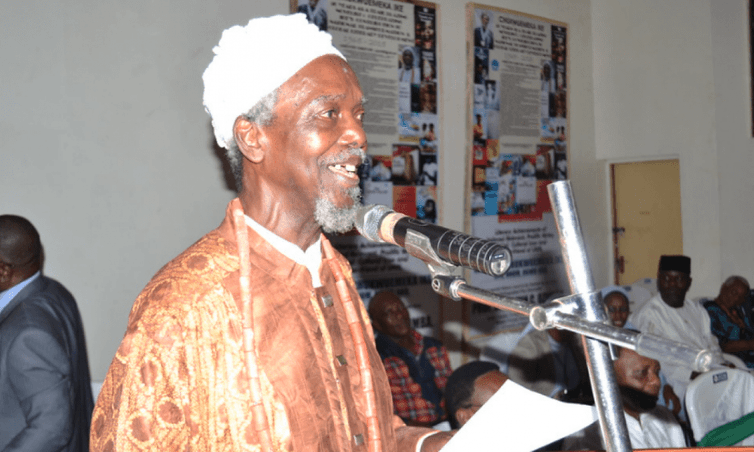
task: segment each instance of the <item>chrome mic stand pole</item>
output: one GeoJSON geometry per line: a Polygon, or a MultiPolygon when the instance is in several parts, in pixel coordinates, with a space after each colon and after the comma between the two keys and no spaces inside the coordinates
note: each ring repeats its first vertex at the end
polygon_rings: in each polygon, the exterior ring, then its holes
{"type": "MultiPolygon", "coordinates": [[[[569,181],[558,181],[547,186],[560,241],[561,248],[572,294],[591,294],[587,296],[577,297],[580,301],[578,307],[586,320],[597,322],[606,322],[607,316],[600,300],[594,290],[594,285],[582,236],[569,181]]],[[[582,335],[582,342],[586,352],[591,384],[601,428],[607,451],[612,452],[630,451],[631,447],[621,401],[619,395],[608,345],[582,335]]]]}

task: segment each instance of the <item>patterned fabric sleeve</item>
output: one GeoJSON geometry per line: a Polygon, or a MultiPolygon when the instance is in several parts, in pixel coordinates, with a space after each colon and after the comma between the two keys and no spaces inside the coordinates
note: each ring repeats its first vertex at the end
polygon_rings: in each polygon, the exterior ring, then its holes
{"type": "Polygon", "coordinates": [[[402,419],[410,419],[418,422],[427,423],[434,422],[437,418],[437,410],[434,404],[422,398],[421,386],[410,377],[408,367],[400,358],[390,357],[383,361],[386,372],[389,380],[394,406],[395,413],[402,419]]]}
{"type": "Polygon", "coordinates": [[[720,347],[724,346],[728,341],[740,339],[740,329],[728,319],[727,315],[713,302],[708,302],[704,304],[710,318],[711,330],[713,334],[718,340],[720,347]]]}
{"type": "Polygon", "coordinates": [[[448,378],[452,372],[452,370],[447,352],[444,346],[432,347],[427,349],[427,356],[431,364],[436,370],[435,382],[438,388],[444,393],[444,389],[448,378]]]}
{"type": "Polygon", "coordinates": [[[117,353],[111,371],[118,380],[118,387],[111,387],[113,381],[107,381],[100,397],[109,399],[107,403],[98,403],[93,416],[91,439],[91,451],[109,451],[115,444],[121,451],[176,450],[192,450],[189,444],[190,429],[186,417],[190,412],[188,403],[190,399],[185,369],[175,363],[185,363],[181,340],[180,327],[173,322],[165,322],[161,328],[155,328],[149,331],[139,328],[129,331],[117,353]]]}

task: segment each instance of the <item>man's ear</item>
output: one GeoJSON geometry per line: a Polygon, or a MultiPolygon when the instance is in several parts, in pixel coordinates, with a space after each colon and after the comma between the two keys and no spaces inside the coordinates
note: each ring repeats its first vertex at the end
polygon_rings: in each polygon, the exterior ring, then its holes
{"type": "Polygon", "coordinates": [[[233,130],[235,140],[241,153],[249,160],[255,163],[261,162],[264,158],[263,141],[263,132],[258,124],[249,120],[240,115],[235,121],[233,130]]]}
{"type": "Polygon", "coordinates": [[[460,408],[455,412],[455,417],[461,427],[466,424],[473,415],[471,408],[460,408]]]}
{"type": "Polygon", "coordinates": [[[0,261],[0,286],[4,286],[12,279],[13,273],[12,267],[4,262],[0,261]]]}

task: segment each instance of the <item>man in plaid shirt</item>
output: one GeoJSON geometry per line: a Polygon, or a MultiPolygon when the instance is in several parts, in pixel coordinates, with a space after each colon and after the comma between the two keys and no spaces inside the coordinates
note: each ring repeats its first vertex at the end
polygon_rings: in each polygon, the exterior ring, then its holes
{"type": "Polygon", "coordinates": [[[441,342],[433,338],[423,336],[412,328],[408,311],[399,297],[390,292],[380,292],[373,297],[369,305],[369,313],[376,331],[376,347],[383,361],[390,384],[395,413],[409,425],[432,426],[448,418],[445,411],[444,390],[447,379],[452,372],[447,352],[441,342]]]}

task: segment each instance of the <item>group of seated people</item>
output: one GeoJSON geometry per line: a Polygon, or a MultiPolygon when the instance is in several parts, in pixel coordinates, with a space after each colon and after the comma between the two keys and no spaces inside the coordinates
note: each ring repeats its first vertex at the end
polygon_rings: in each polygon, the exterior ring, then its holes
{"type": "MultiPolygon", "coordinates": [[[[462,427],[508,380],[539,394],[567,402],[594,404],[583,348],[577,335],[557,328],[540,331],[528,325],[513,341],[507,340],[505,353],[490,353],[490,348],[494,349],[494,338],[478,360],[463,365],[453,371],[444,346],[435,339],[423,336],[411,328],[409,314],[399,297],[389,292],[381,292],[371,300],[369,311],[376,333],[376,343],[389,377],[396,413],[409,424],[454,429],[462,427]]],[[[724,282],[715,298],[692,300],[686,298],[691,283],[690,260],[687,256],[661,256],[657,279],[657,293],[644,300],[631,299],[631,286],[608,286],[600,291],[609,319],[614,326],[652,334],[717,354],[738,357],[737,366],[754,370],[754,332],[747,279],[734,275],[724,282]],[[630,306],[638,301],[642,305],[632,313],[630,306]]],[[[682,402],[689,384],[699,374],[691,368],[673,362],[672,358],[656,360],[629,349],[614,347],[613,367],[632,448],[665,448],[695,446],[696,442],[682,402]]],[[[547,450],[597,450],[606,448],[597,423],[543,448],[547,450]]]]}

